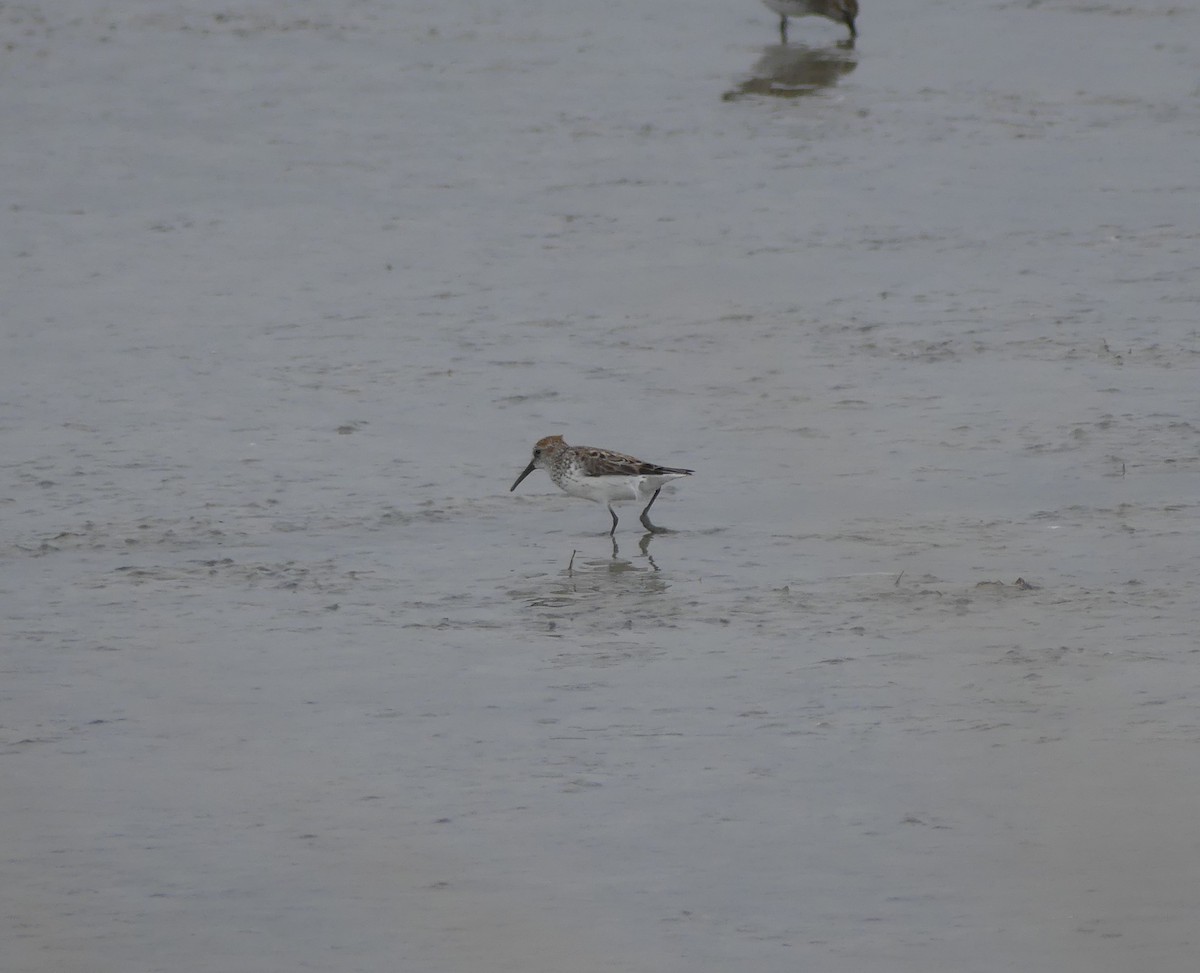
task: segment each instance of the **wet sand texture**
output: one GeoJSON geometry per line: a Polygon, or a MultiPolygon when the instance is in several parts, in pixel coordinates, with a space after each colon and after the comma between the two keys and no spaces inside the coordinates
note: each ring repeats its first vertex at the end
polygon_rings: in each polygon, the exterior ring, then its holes
{"type": "Polygon", "coordinates": [[[1182,4],[864,2],[855,49],[835,23],[797,19],[782,51],[775,16],[757,1],[573,5],[532,0],[469,4],[60,0],[0,5],[4,260],[0,262],[0,967],[7,973],[272,973],[301,970],[526,973],[938,973],[1192,971],[1197,953],[1200,778],[1197,302],[1200,13],[1182,4]],[[673,532],[645,539],[629,507],[611,544],[604,508],[562,495],[542,473],[508,493],[535,440],[553,433],[698,471],[652,511],[673,532]]]}

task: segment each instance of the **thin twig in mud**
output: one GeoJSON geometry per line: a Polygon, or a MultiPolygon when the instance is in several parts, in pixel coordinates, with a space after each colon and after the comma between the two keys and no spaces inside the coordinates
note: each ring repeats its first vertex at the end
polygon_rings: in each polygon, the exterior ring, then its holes
{"type": "Polygon", "coordinates": [[[898,586],[902,577],[905,572],[903,569],[896,578],[894,582],[894,586],[898,586]]]}
{"type": "Polygon", "coordinates": [[[572,577],[573,561],[577,552],[573,548],[570,560],[568,566],[568,577],[572,577]]]}

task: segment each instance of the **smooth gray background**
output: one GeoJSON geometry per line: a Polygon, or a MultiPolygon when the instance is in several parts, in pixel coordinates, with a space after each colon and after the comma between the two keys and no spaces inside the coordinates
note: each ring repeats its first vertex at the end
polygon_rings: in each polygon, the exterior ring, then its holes
{"type": "Polygon", "coordinates": [[[775,16],[755,0],[392,2],[55,0],[0,5],[0,110],[4,256],[0,264],[0,966],[9,973],[399,971],[419,973],[939,973],[1193,971],[1200,906],[1198,427],[1200,423],[1200,14],[1192,4],[864,0],[856,51],[834,23],[798,20],[781,52],[775,16]],[[509,493],[535,439],[552,433],[698,471],[654,508],[671,533],[645,541],[628,507],[613,549],[603,508],[561,495],[540,472],[509,493]]]}

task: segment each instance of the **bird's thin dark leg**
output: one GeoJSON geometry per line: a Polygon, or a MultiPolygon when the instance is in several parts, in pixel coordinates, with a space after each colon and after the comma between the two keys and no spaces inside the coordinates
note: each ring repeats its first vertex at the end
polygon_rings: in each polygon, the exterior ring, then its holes
{"type": "Polygon", "coordinates": [[[780,26],[780,31],[781,43],[785,45],[787,44],[787,21],[788,19],[786,15],[781,15],[780,26]]]}
{"type": "Polygon", "coordinates": [[[657,527],[650,522],[648,518],[648,511],[655,501],[661,491],[661,487],[656,490],[648,504],[642,512],[640,517],[641,523],[645,526],[648,531],[655,533],[663,531],[665,529],[657,527]]]}
{"type": "Polygon", "coordinates": [[[611,506],[608,507],[610,513],[612,517],[612,528],[610,531],[610,537],[615,535],[615,531],[617,526],[618,520],[617,515],[611,506]]]}

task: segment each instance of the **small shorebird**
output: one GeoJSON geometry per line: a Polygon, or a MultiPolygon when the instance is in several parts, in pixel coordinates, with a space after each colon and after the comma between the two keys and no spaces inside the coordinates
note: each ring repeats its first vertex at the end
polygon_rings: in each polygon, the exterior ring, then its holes
{"type": "Polygon", "coordinates": [[[611,537],[615,534],[618,518],[611,504],[626,502],[639,502],[649,496],[649,501],[640,516],[641,523],[651,532],[663,531],[648,520],[648,512],[665,483],[692,474],[693,470],[655,465],[612,450],[583,446],[570,446],[558,435],[540,439],[533,448],[531,461],[510,488],[510,493],[535,469],[544,469],[559,488],[568,494],[606,504],[612,517],[611,537]]]}
{"type": "Polygon", "coordinates": [[[856,37],[855,20],[859,12],[857,0],[764,0],[765,5],[780,15],[780,29],[781,43],[787,44],[787,28],[788,18],[810,15],[822,16],[848,26],[851,40],[856,37]]]}

